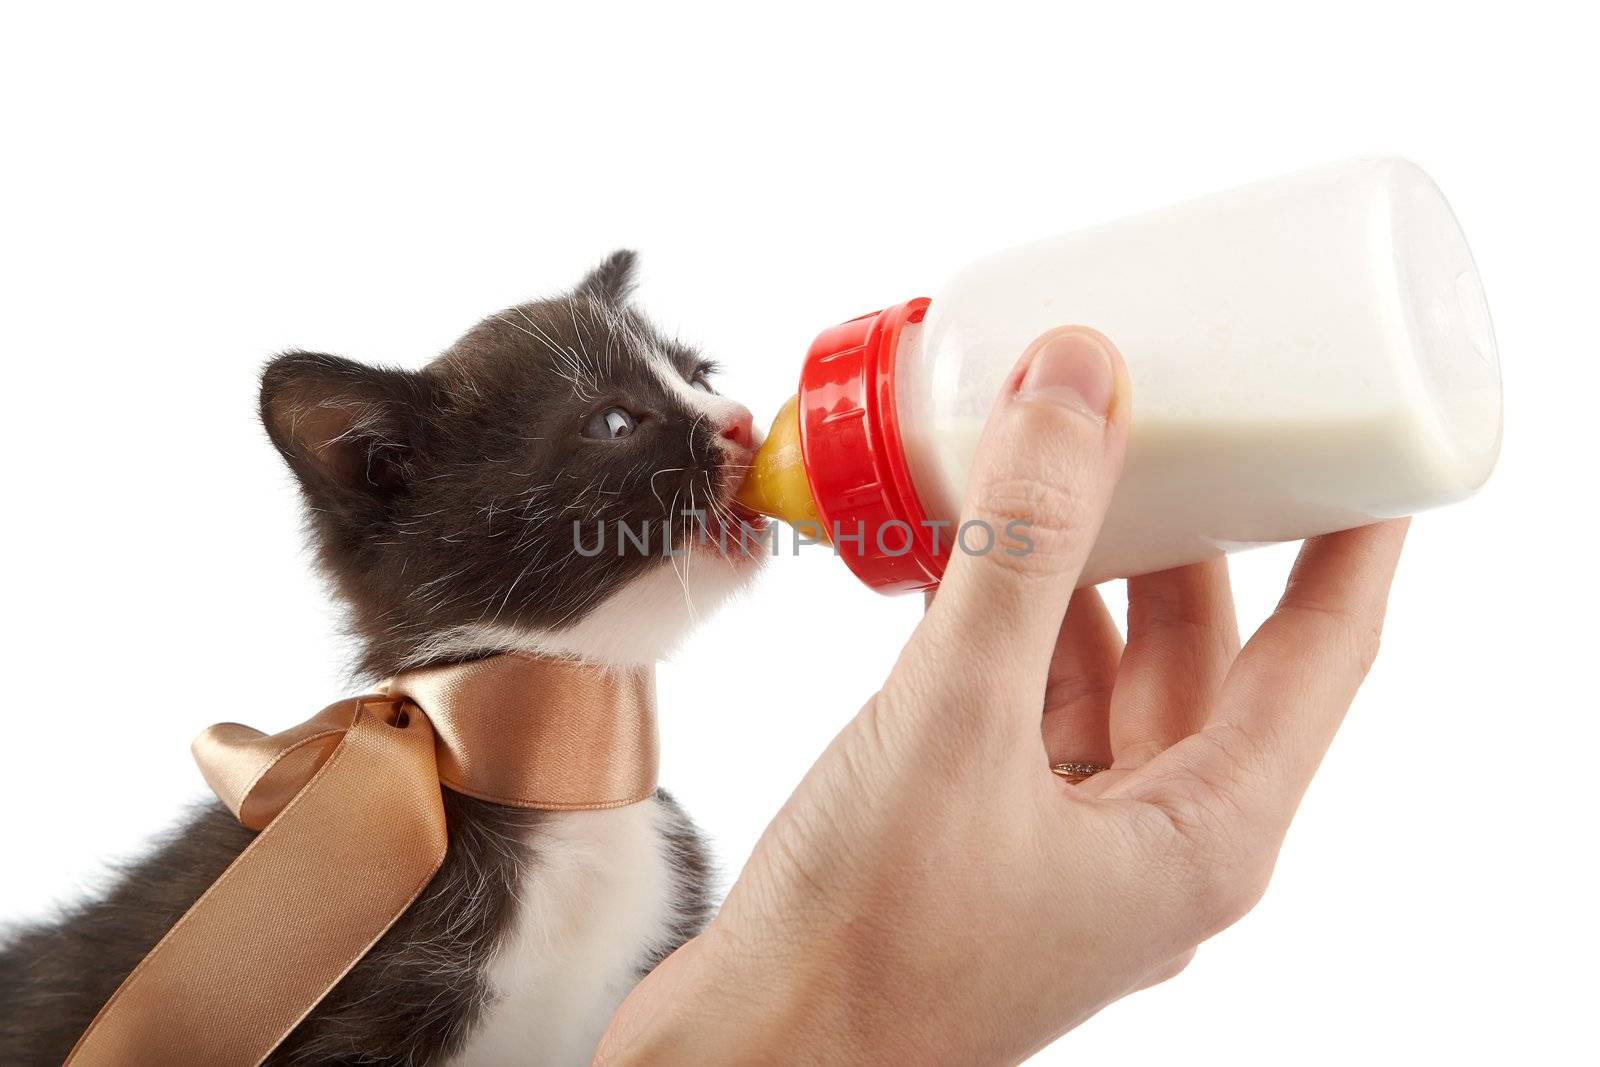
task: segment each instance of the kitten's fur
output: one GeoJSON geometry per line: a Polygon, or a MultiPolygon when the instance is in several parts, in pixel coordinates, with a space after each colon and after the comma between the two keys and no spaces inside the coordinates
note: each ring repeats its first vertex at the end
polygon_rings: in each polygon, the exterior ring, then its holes
{"type": "MultiPolygon", "coordinates": [[[[573,550],[573,521],[666,525],[681,549],[707,520],[737,522],[726,506],[754,447],[748,411],[708,390],[708,366],[693,351],[660,335],[627,303],[634,255],[617,252],[565,297],[523,305],[484,320],[420,373],[372,368],[333,356],[301,352],[279,356],[263,373],[261,403],[264,426],[300,481],[322,568],[349,609],[364,674],[375,680],[407,667],[519,649],[574,655],[606,663],[648,663],[666,652],[692,621],[746,581],[760,555],[698,548],[677,559],[631,545],[586,558],[573,550]],[[585,423],[613,406],[638,416],[634,433],[618,441],[583,436],[585,423]]],[[[631,984],[702,926],[710,912],[708,858],[692,825],[667,795],[613,812],[543,813],[503,808],[445,791],[449,853],[426,892],[267,1061],[272,1064],[586,1063],[602,1026],[631,984]]],[[[0,957],[0,1064],[58,1064],[123,977],[253,837],[221,805],[210,801],[145,858],[127,867],[106,895],[13,934],[0,957]]]]}

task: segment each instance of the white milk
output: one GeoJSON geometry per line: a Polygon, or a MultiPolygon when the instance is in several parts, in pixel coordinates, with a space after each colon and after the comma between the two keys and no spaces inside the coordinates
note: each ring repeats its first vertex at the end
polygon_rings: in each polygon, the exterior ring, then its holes
{"type": "Polygon", "coordinates": [[[904,328],[895,358],[895,404],[907,464],[921,504],[934,519],[957,517],[981,426],[1007,374],[1031,341],[1054,326],[1085,323],[1108,335],[1125,356],[1132,383],[1132,433],[1125,471],[1084,577],[1085,583],[1145,573],[1261,543],[1303,538],[1456,501],[1480,487],[1495,463],[1501,435],[1499,366],[1489,316],[1472,258],[1450,209],[1431,180],[1410,162],[1386,157],[1338,164],[995,254],[966,268],[933,298],[924,322],[904,328]]]}

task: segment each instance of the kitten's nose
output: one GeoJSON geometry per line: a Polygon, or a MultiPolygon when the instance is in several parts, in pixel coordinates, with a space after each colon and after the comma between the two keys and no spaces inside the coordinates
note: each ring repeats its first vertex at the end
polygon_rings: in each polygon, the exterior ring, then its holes
{"type": "Polygon", "coordinates": [[[725,418],[719,436],[747,450],[754,448],[753,431],[753,416],[748,409],[740,405],[725,418]]]}

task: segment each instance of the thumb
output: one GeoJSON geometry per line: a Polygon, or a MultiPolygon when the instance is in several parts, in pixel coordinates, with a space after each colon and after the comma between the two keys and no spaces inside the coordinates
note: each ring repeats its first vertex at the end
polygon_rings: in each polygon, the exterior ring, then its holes
{"type": "Polygon", "coordinates": [[[1122,465],[1130,406],[1130,389],[1121,356],[1107,338],[1088,327],[1072,326],[1051,331],[1032,343],[1011,375],[984,428],[969,481],[960,529],[979,524],[952,552],[945,576],[917,637],[934,645],[929,651],[938,667],[982,682],[991,702],[1002,698],[1036,715],[1042,699],[1049,664],[1068,603],[1096,537],[1122,465]],[[993,533],[993,545],[985,552],[976,551],[993,533]]]}

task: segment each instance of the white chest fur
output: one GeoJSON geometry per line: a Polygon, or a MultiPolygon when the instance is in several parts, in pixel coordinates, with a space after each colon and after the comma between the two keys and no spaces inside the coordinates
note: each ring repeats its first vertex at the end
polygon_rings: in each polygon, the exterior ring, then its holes
{"type": "Polygon", "coordinates": [[[553,813],[533,832],[536,857],[523,876],[514,923],[487,976],[493,999],[462,1051],[449,1060],[450,1067],[496,1067],[513,1064],[535,1067],[587,1064],[611,1015],[633,985],[646,953],[670,939],[674,915],[675,886],[664,834],[673,816],[654,799],[612,811],[553,813]]]}

